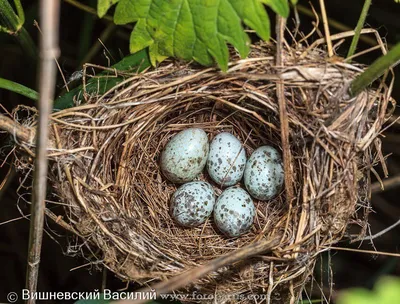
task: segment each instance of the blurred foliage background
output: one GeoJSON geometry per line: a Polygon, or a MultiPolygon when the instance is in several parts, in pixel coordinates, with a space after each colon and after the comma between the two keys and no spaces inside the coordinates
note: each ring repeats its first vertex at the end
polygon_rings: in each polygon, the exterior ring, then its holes
{"type": "MultiPolygon", "coordinates": [[[[73,80],[86,61],[105,66],[113,65],[129,53],[129,37],[132,27],[128,25],[124,26],[116,26],[107,18],[99,19],[95,13],[96,0],[80,1],[93,9],[93,14],[71,5],[71,1],[63,0],[61,8],[60,37],[61,54],[59,64],[67,80],[73,80]]],[[[89,291],[100,288],[106,277],[107,287],[115,290],[126,288],[126,283],[120,281],[111,274],[104,274],[93,265],[79,257],[79,249],[66,251],[65,232],[49,221],[46,225],[47,232],[44,237],[38,291],[89,291]]],[[[12,171],[8,183],[0,193],[0,201],[2,209],[0,213],[0,256],[2,267],[0,274],[0,302],[4,301],[8,292],[13,291],[17,292],[24,288],[29,228],[28,218],[24,218],[21,214],[29,215],[29,197],[18,197],[16,191],[23,177],[12,171]]],[[[400,259],[396,257],[382,256],[334,250],[323,254],[316,268],[314,289],[309,293],[312,299],[321,299],[319,289],[326,291],[332,280],[334,285],[333,301],[338,291],[355,286],[371,288],[382,275],[400,275],[400,259]]],[[[0,77],[17,82],[33,89],[37,89],[36,64],[11,36],[0,32],[0,77]]],[[[376,29],[390,46],[400,41],[400,5],[391,0],[374,0],[367,19],[367,25],[376,29]]],[[[394,223],[400,218],[400,206],[399,201],[400,183],[396,183],[384,192],[378,191],[373,194],[372,201],[374,212],[370,215],[371,233],[374,234],[394,223]]],[[[328,14],[332,24],[331,34],[355,28],[363,4],[361,0],[325,1],[328,14]]],[[[390,155],[387,159],[390,177],[400,179],[400,123],[395,123],[386,133],[383,143],[384,155],[390,155]]],[[[373,246],[369,241],[349,245],[345,242],[339,245],[362,249],[400,253],[400,226],[374,240],[373,246]]],[[[25,27],[37,44],[39,33],[33,22],[38,19],[38,0],[23,0],[22,4],[25,10],[25,27]]],[[[308,1],[299,0],[300,31],[311,32],[315,18],[310,13],[310,2],[319,11],[318,0],[308,1]]],[[[0,104],[10,111],[20,104],[35,106],[34,101],[5,90],[0,90],[0,104]]],[[[6,158],[8,141],[4,134],[0,134],[0,164],[6,158]]],[[[356,59],[368,65],[381,54],[378,50],[356,59]]],[[[400,100],[400,85],[399,68],[396,69],[397,78],[393,96],[396,100],[400,100]]],[[[337,50],[338,56],[345,56],[351,42],[347,39],[337,50]]],[[[3,180],[10,168],[5,162],[0,169],[0,181],[3,180]]],[[[57,90],[59,96],[65,92],[64,85],[59,74],[57,90]]],[[[358,50],[370,48],[371,41],[361,40],[358,50]]],[[[289,18],[289,27],[293,26],[293,9],[289,18]]],[[[400,112],[396,110],[395,114],[397,118],[400,112]]],[[[382,172],[377,168],[382,177],[382,172]]],[[[374,37],[370,35],[372,42],[374,37]]]]}

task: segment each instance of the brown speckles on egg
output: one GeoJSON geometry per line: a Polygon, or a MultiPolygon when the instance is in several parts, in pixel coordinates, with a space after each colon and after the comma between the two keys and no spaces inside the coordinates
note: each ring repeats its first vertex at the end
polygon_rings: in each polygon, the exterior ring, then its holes
{"type": "Polygon", "coordinates": [[[254,151],[247,162],[244,174],[244,182],[247,189],[252,196],[261,200],[267,200],[273,198],[281,189],[283,182],[283,167],[279,153],[275,148],[268,146],[262,146],[254,151]]]}
{"type": "Polygon", "coordinates": [[[217,135],[210,144],[210,150],[207,165],[207,169],[210,176],[216,183],[226,186],[231,186],[239,182],[243,175],[246,161],[246,154],[240,141],[230,133],[224,132],[217,135]]]}
{"type": "Polygon", "coordinates": [[[166,145],[161,155],[160,166],[165,177],[172,182],[181,183],[191,181],[199,175],[205,166],[207,160],[209,149],[208,138],[206,133],[202,129],[192,128],[180,132],[173,137],[166,145]]]}
{"type": "Polygon", "coordinates": [[[236,237],[248,231],[252,225],[255,214],[255,207],[248,193],[244,189],[231,187],[225,190],[217,200],[214,210],[214,221],[218,228],[226,235],[230,237],[236,237]]]}
{"type": "Polygon", "coordinates": [[[215,202],[215,195],[211,185],[202,181],[195,181],[183,185],[172,195],[170,205],[170,211],[171,215],[176,222],[182,226],[191,227],[197,226],[205,222],[206,219],[211,215],[215,202]]]}

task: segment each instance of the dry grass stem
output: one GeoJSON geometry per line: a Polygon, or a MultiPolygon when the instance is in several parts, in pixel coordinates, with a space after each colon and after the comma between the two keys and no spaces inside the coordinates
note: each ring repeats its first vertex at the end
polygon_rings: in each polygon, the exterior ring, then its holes
{"type": "MultiPolygon", "coordinates": [[[[49,141],[49,117],[52,110],[52,101],[54,97],[56,78],[56,67],[54,59],[59,56],[58,41],[59,15],[59,1],[55,0],[42,0],[40,3],[40,16],[43,27],[43,34],[40,41],[39,92],[38,108],[40,112],[36,132],[35,163],[33,173],[32,198],[30,227],[28,255],[26,279],[26,287],[32,294],[36,292],[39,272],[40,258],[44,223],[48,168],[48,160],[47,149],[49,141]]],[[[35,299],[31,296],[26,303],[35,303],[35,299]]]]}

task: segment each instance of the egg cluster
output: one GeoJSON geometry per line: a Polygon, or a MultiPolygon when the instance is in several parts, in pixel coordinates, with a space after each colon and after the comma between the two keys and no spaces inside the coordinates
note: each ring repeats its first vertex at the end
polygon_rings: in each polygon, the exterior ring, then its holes
{"type": "Polygon", "coordinates": [[[164,176],[172,182],[182,184],[171,197],[170,208],[171,217],[179,224],[186,227],[194,227],[202,224],[213,214],[215,224],[221,232],[230,237],[237,237],[248,231],[253,223],[256,212],[252,197],[261,200],[268,200],[274,197],[282,188],[284,175],[281,157],[278,151],[270,146],[262,146],[256,149],[247,160],[246,152],[239,139],[227,132],[220,133],[209,143],[207,134],[202,129],[190,128],[175,135],[166,145],[161,156],[161,170],[164,176]],[[206,166],[210,178],[221,187],[227,187],[217,199],[212,185],[204,181],[195,181],[206,166]],[[239,187],[233,187],[243,179],[246,190],[239,187]]]}

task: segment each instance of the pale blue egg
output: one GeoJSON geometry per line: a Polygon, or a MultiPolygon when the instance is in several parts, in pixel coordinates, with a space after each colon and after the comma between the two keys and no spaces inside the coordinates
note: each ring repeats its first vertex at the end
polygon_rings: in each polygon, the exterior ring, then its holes
{"type": "Polygon", "coordinates": [[[198,177],[204,168],[206,163],[209,150],[209,146],[207,134],[201,129],[195,128],[191,128],[180,132],[173,137],[167,144],[164,149],[161,156],[161,169],[165,177],[172,182],[181,183],[191,181],[198,177]]]}
{"type": "Polygon", "coordinates": [[[179,224],[186,227],[194,227],[200,225],[205,222],[207,218],[211,215],[215,202],[215,194],[213,188],[209,183],[201,181],[196,181],[187,183],[178,188],[176,192],[172,195],[170,205],[170,213],[174,220],[179,224]]]}
{"type": "Polygon", "coordinates": [[[222,192],[217,201],[214,208],[214,221],[219,230],[229,237],[237,237],[247,232],[251,227],[253,223],[255,214],[255,206],[249,194],[241,188],[231,187],[222,192]]]}
{"type": "Polygon", "coordinates": [[[210,150],[207,162],[207,169],[209,174],[213,181],[223,186],[232,186],[239,182],[242,178],[246,162],[246,153],[240,141],[233,135],[227,132],[223,132],[214,137],[210,145],[210,150]]]}
{"type": "Polygon", "coordinates": [[[249,193],[255,198],[262,200],[267,200],[272,198],[278,194],[283,186],[284,178],[284,172],[280,153],[274,148],[270,146],[263,146],[258,148],[252,153],[247,162],[244,174],[244,183],[249,193]]]}

